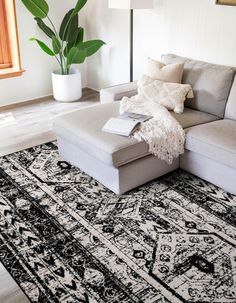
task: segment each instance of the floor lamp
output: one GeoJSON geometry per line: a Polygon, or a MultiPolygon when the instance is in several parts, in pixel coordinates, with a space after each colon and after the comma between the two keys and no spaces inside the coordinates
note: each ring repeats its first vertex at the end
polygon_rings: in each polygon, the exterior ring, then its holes
{"type": "Polygon", "coordinates": [[[133,25],[133,16],[134,18],[133,11],[135,9],[152,9],[153,7],[153,0],[109,0],[109,8],[120,9],[126,9],[130,10],[130,82],[133,82],[133,48],[134,44],[133,25]]]}

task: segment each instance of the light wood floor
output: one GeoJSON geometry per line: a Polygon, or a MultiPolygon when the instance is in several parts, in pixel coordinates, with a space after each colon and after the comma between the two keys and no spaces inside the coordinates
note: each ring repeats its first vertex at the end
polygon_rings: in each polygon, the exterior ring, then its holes
{"type": "Polygon", "coordinates": [[[89,89],[84,89],[82,98],[79,102],[65,103],[56,102],[51,98],[47,98],[32,102],[33,103],[25,103],[13,106],[14,105],[0,108],[0,156],[6,155],[11,153],[44,143],[54,140],[55,136],[52,131],[52,122],[55,117],[64,113],[90,106],[98,104],[99,98],[99,93],[89,89]]]}
{"type": "MultiPolygon", "coordinates": [[[[99,93],[90,89],[83,89],[83,96],[80,101],[71,103],[60,103],[55,101],[51,98],[47,98],[32,102],[4,107],[0,107],[0,156],[2,156],[18,151],[34,146],[54,140],[55,136],[52,131],[52,123],[56,116],[72,111],[95,105],[99,103],[99,93]]],[[[22,291],[15,282],[0,262],[0,303],[29,303],[29,301],[22,291]]]]}

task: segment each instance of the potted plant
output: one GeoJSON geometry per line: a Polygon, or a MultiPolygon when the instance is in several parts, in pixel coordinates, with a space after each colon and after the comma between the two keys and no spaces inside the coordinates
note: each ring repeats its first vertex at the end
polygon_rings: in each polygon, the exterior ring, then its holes
{"type": "Polygon", "coordinates": [[[80,11],[84,6],[88,0],[78,0],[74,8],[69,11],[65,16],[58,32],[48,14],[49,12],[49,7],[46,0],[21,0],[24,5],[32,14],[39,27],[51,40],[51,47],[48,46],[43,42],[35,38],[31,38],[30,41],[35,41],[46,54],[55,58],[58,62],[60,68],[52,73],[53,90],[54,98],[59,101],[68,102],[75,101],[81,98],[82,94],[81,75],[80,71],[78,69],[72,68],[72,64],[82,64],[86,58],[96,53],[105,43],[101,40],[94,40],[84,41],[84,29],[79,26],[78,15],[80,11]],[[45,19],[48,23],[44,22],[45,19]]]}

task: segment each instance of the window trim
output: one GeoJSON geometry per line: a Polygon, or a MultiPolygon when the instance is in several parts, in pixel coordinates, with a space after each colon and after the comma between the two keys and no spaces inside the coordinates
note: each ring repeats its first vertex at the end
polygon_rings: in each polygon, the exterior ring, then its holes
{"type": "Polygon", "coordinates": [[[9,68],[11,64],[10,52],[10,48],[8,34],[7,26],[6,13],[5,1],[4,0],[0,0],[0,38],[2,43],[0,45],[0,63],[0,69],[4,68],[3,65],[7,65],[9,68]]]}
{"type": "Polygon", "coordinates": [[[0,79],[8,78],[12,77],[21,76],[24,71],[21,66],[18,35],[17,24],[16,13],[15,0],[0,0],[0,8],[3,22],[2,27],[0,23],[2,29],[1,33],[2,37],[5,41],[5,48],[1,47],[1,53],[3,60],[3,64],[0,65],[0,79]]]}

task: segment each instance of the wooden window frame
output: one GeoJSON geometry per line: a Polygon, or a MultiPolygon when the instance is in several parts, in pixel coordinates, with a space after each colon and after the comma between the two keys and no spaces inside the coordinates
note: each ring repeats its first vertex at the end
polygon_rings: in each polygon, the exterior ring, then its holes
{"type": "Polygon", "coordinates": [[[21,76],[24,71],[21,66],[18,35],[16,13],[15,0],[0,0],[0,79],[8,78],[12,77],[21,76]]]}

